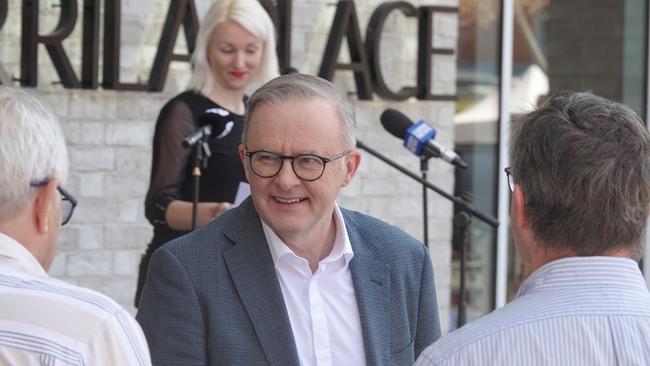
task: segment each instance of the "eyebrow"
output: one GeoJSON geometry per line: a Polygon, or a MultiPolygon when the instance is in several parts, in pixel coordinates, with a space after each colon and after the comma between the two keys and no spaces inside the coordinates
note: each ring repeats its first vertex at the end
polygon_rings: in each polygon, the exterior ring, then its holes
{"type": "MultiPolygon", "coordinates": [[[[255,47],[259,47],[261,46],[263,42],[260,40],[256,40],[252,42],[250,42],[245,44],[244,47],[249,47],[253,46],[255,47]]],[[[219,47],[220,46],[224,46],[224,45],[233,47],[236,45],[232,43],[232,42],[224,40],[225,41],[218,42],[219,47]]]]}
{"type": "MultiPolygon", "coordinates": [[[[330,156],[327,154],[325,154],[321,152],[313,150],[306,150],[290,155],[291,156],[304,155],[306,154],[322,156],[330,156]]],[[[271,153],[279,155],[286,155],[265,147],[259,147],[255,149],[251,148],[247,149],[249,151],[262,151],[271,153]]]]}

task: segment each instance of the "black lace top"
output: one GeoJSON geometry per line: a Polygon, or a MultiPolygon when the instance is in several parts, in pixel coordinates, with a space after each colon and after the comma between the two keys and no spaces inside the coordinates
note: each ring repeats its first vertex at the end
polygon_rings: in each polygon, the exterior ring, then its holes
{"type": "Polygon", "coordinates": [[[238,150],[243,130],[243,116],[229,112],[198,92],[186,91],[169,101],[162,109],[157,120],[153,142],[153,155],[149,188],[145,202],[145,216],[154,226],[154,238],[151,244],[158,246],[185,233],[171,229],[165,222],[165,212],[169,203],[174,200],[192,201],[192,170],[193,148],[187,149],[182,146],[182,140],[200,127],[199,118],[207,111],[217,118],[221,118],[225,124],[231,126],[224,131],[224,136],[210,139],[209,144],[212,155],[208,160],[208,168],[203,170],[200,179],[199,202],[234,202],[235,197],[240,181],[246,181],[238,150]]]}

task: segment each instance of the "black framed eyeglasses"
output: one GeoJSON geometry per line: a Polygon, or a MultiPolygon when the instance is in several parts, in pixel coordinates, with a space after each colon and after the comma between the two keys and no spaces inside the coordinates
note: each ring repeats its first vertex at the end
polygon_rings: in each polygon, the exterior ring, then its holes
{"type": "MultiPolygon", "coordinates": [[[[57,185],[57,189],[61,196],[61,226],[66,225],[70,220],[73,214],[74,210],[77,205],[77,201],[71,194],[61,187],[57,185]]],[[[38,187],[49,184],[49,180],[39,181],[29,183],[33,187],[38,187]]]]}
{"type": "Polygon", "coordinates": [[[512,172],[510,167],[506,167],[504,170],[505,173],[507,177],[508,186],[511,192],[514,192],[515,184],[514,179],[512,175],[512,172]]]}
{"type": "Polygon", "coordinates": [[[281,170],[285,160],[290,160],[293,171],[300,180],[307,181],[314,181],[320,178],[323,174],[327,163],[334,161],[348,154],[350,149],[336,156],[329,158],[313,154],[301,154],[293,156],[287,156],[263,150],[247,151],[244,154],[249,157],[250,166],[253,173],[262,178],[270,178],[276,176],[281,170]]]}

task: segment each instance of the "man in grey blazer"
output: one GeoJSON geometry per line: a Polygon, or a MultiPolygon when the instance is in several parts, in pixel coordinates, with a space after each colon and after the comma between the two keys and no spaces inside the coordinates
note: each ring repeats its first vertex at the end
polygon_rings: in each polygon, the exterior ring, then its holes
{"type": "Polygon", "coordinates": [[[274,79],[254,93],[249,100],[240,154],[251,188],[251,196],[239,206],[199,229],[162,247],[153,254],[137,317],[148,339],[154,365],[410,365],[424,348],[440,336],[439,324],[431,262],[426,247],[397,228],[365,215],[340,208],[335,201],[339,191],[351,181],[360,163],[361,155],[355,148],[354,130],[356,122],[350,103],[329,82],[314,76],[291,74],[274,79]]]}

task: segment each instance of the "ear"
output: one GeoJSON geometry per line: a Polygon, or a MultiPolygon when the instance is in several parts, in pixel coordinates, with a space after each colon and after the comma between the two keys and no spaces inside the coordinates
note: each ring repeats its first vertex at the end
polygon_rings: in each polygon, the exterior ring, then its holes
{"type": "Polygon", "coordinates": [[[250,182],[249,170],[248,165],[248,160],[249,160],[245,153],[246,153],[245,148],[243,144],[239,144],[239,154],[242,164],[244,168],[245,175],[248,181],[250,182]]]}
{"type": "Polygon", "coordinates": [[[525,196],[520,186],[516,184],[513,192],[511,198],[511,215],[512,219],[511,221],[511,225],[517,225],[517,227],[520,231],[523,229],[528,229],[530,225],[528,217],[526,210],[526,202],[525,196]]]}
{"type": "Polygon", "coordinates": [[[345,160],[346,174],[344,179],[340,187],[344,187],[349,184],[356,173],[361,161],[361,154],[358,149],[354,149],[345,156],[345,160]]]}
{"type": "Polygon", "coordinates": [[[245,148],[243,144],[240,144],[238,149],[240,158],[242,162],[243,165],[246,166],[246,163],[247,157],[245,153],[245,148]]]}
{"type": "Polygon", "coordinates": [[[41,233],[46,233],[53,228],[50,227],[51,221],[51,215],[55,214],[53,208],[58,198],[57,193],[58,180],[54,178],[49,181],[48,184],[38,189],[35,197],[34,209],[35,207],[35,217],[34,217],[37,230],[41,233]]]}

